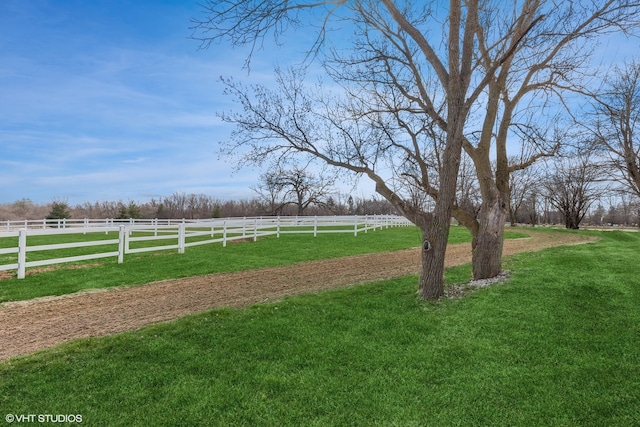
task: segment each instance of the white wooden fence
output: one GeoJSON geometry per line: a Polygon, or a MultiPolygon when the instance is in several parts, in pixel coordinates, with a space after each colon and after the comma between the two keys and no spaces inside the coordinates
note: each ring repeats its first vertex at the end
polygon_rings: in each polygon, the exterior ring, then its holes
{"type": "Polygon", "coordinates": [[[118,263],[123,263],[125,254],[175,249],[182,255],[187,247],[206,244],[222,243],[223,248],[230,241],[243,239],[256,241],[261,236],[306,233],[315,236],[320,233],[353,233],[355,237],[360,233],[383,228],[412,225],[405,217],[390,215],[361,216],[277,217],[229,218],[224,219],[190,220],[131,219],[127,220],[102,219],[98,220],[85,219],[79,220],[42,220],[8,221],[0,222],[0,242],[17,237],[17,244],[8,246],[4,244],[0,245],[0,263],[9,258],[16,262],[0,264],[0,271],[17,270],[17,279],[25,278],[26,268],[112,257],[118,257],[118,263]],[[112,250],[89,254],[27,261],[27,253],[86,247],[93,246],[109,246],[112,250]],[[63,235],[77,234],[89,234],[96,233],[117,234],[117,238],[103,239],[87,236],[87,240],[69,243],[60,243],[30,246],[28,237],[60,235],[60,240],[64,240],[63,235]]]}

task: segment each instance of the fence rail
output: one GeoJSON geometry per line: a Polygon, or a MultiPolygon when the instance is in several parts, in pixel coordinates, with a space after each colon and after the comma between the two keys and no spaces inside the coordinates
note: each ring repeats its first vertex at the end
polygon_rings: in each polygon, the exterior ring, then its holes
{"type": "Polygon", "coordinates": [[[261,237],[272,235],[279,237],[283,234],[313,234],[314,237],[321,233],[353,233],[355,237],[360,233],[383,228],[412,225],[405,217],[391,215],[366,215],[364,216],[264,217],[210,219],[204,220],[144,219],[116,220],[112,219],[46,220],[5,221],[0,223],[0,271],[17,270],[17,279],[25,278],[27,268],[112,257],[118,257],[118,263],[124,263],[124,255],[146,252],[177,249],[182,255],[187,247],[218,243],[225,247],[230,240],[256,240],[261,237]],[[93,253],[69,256],[47,256],[51,251],[83,248],[102,247],[93,253]],[[28,245],[37,236],[57,236],[54,240],[64,240],[65,235],[80,241],[28,245]],[[27,259],[27,254],[37,252],[40,259],[27,259]],[[116,233],[118,238],[109,238],[110,233],[116,233]]]}

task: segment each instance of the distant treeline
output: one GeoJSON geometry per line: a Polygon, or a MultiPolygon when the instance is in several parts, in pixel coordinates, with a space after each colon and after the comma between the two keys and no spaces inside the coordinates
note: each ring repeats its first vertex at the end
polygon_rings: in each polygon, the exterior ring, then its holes
{"type": "MultiPolygon", "coordinates": [[[[126,219],[130,218],[195,219],[281,215],[286,216],[298,215],[299,207],[294,203],[278,205],[275,212],[273,204],[261,198],[222,201],[217,198],[203,194],[175,193],[168,196],[142,203],[131,201],[108,201],[88,202],[71,206],[62,199],[46,204],[36,204],[28,199],[23,199],[10,203],[0,204],[0,221],[29,219],[94,218],[105,218],[126,219]]],[[[313,203],[304,208],[304,215],[360,215],[399,214],[387,200],[371,197],[354,197],[346,195],[328,198],[320,203],[313,203]]],[[[640,206],[626,197],[611,199],[608,208],[599,203],[592,205],[583,219],[584,225],[599,226],[615,225],[628,226],[637,226],[640,213],[640,206]]],[[[563,213],[552,206],[545,197],[526,197],[516,204],[512,202],[510,215],[512,223],[537,225],[562,224],[564,220],[563,213]]],[[[467,198],[464,203],[474,203],[467,198]]]]}
{"type": "MultiPolygon", "coordinates": [[[[178,218],[195,219],[274,215],[273,206],[257,198],[223,201],[207,194],[190,194],[177,192],[171,195],[141,203],[133,201],[105,201],[87,202],[71,206],[64,200],[57,200],[47,204],[37,204],[28,199],[22,199],[12,203],[0,204],[0,220],[40,219],[47,218],[159,218],[178,218]]],[[[346,196],[328,197],[323,203],[311,204],[304,209],[304,215],[334,215],[397,214],[395,208],[384,199],[346,196]]],[[[278,207],[278,215],[296,215],[299,207],[291,204],[278,207]]]]}

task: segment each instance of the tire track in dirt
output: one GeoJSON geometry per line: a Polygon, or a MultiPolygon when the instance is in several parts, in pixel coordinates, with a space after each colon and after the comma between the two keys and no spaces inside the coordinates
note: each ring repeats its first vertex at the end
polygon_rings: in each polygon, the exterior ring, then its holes
{"type": "MultiPolygon", "coordinates": [[[[386,279],[417,273],[420,268],[420,250],[416,249],[370,254],[301,263],[285,266],[154,282],[140,286],[81,292],[69,295],[0,304],[0,360],[32,352],[78,338],[105,336],[188,315],[223,306],[239,307],[262,302],[279,300],[288,295],[316,292],[321,290],[386,279]]],[[[531,238],[505,240],[503,254],[508,255],[525,251],[534,251],[553,246],[584,243],[593,240],[586,236],[569,234],[533,233],[531,238]]],[[[471,244],[458,244],[447,247],[446,267],[469,263],[471,259],[471,244]]]]}

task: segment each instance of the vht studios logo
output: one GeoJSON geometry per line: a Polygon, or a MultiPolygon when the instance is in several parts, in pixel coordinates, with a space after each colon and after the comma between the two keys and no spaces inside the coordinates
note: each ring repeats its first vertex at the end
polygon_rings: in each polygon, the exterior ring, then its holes
{"type": "Polygon", "coordinates": [[[6,422],[11,423],[32,423],[36,422],[41,423],[82,423],[82,415],[78,414],[67,414],[69,415],[61,414],[7,414],[5,417],[6,422]]]}

